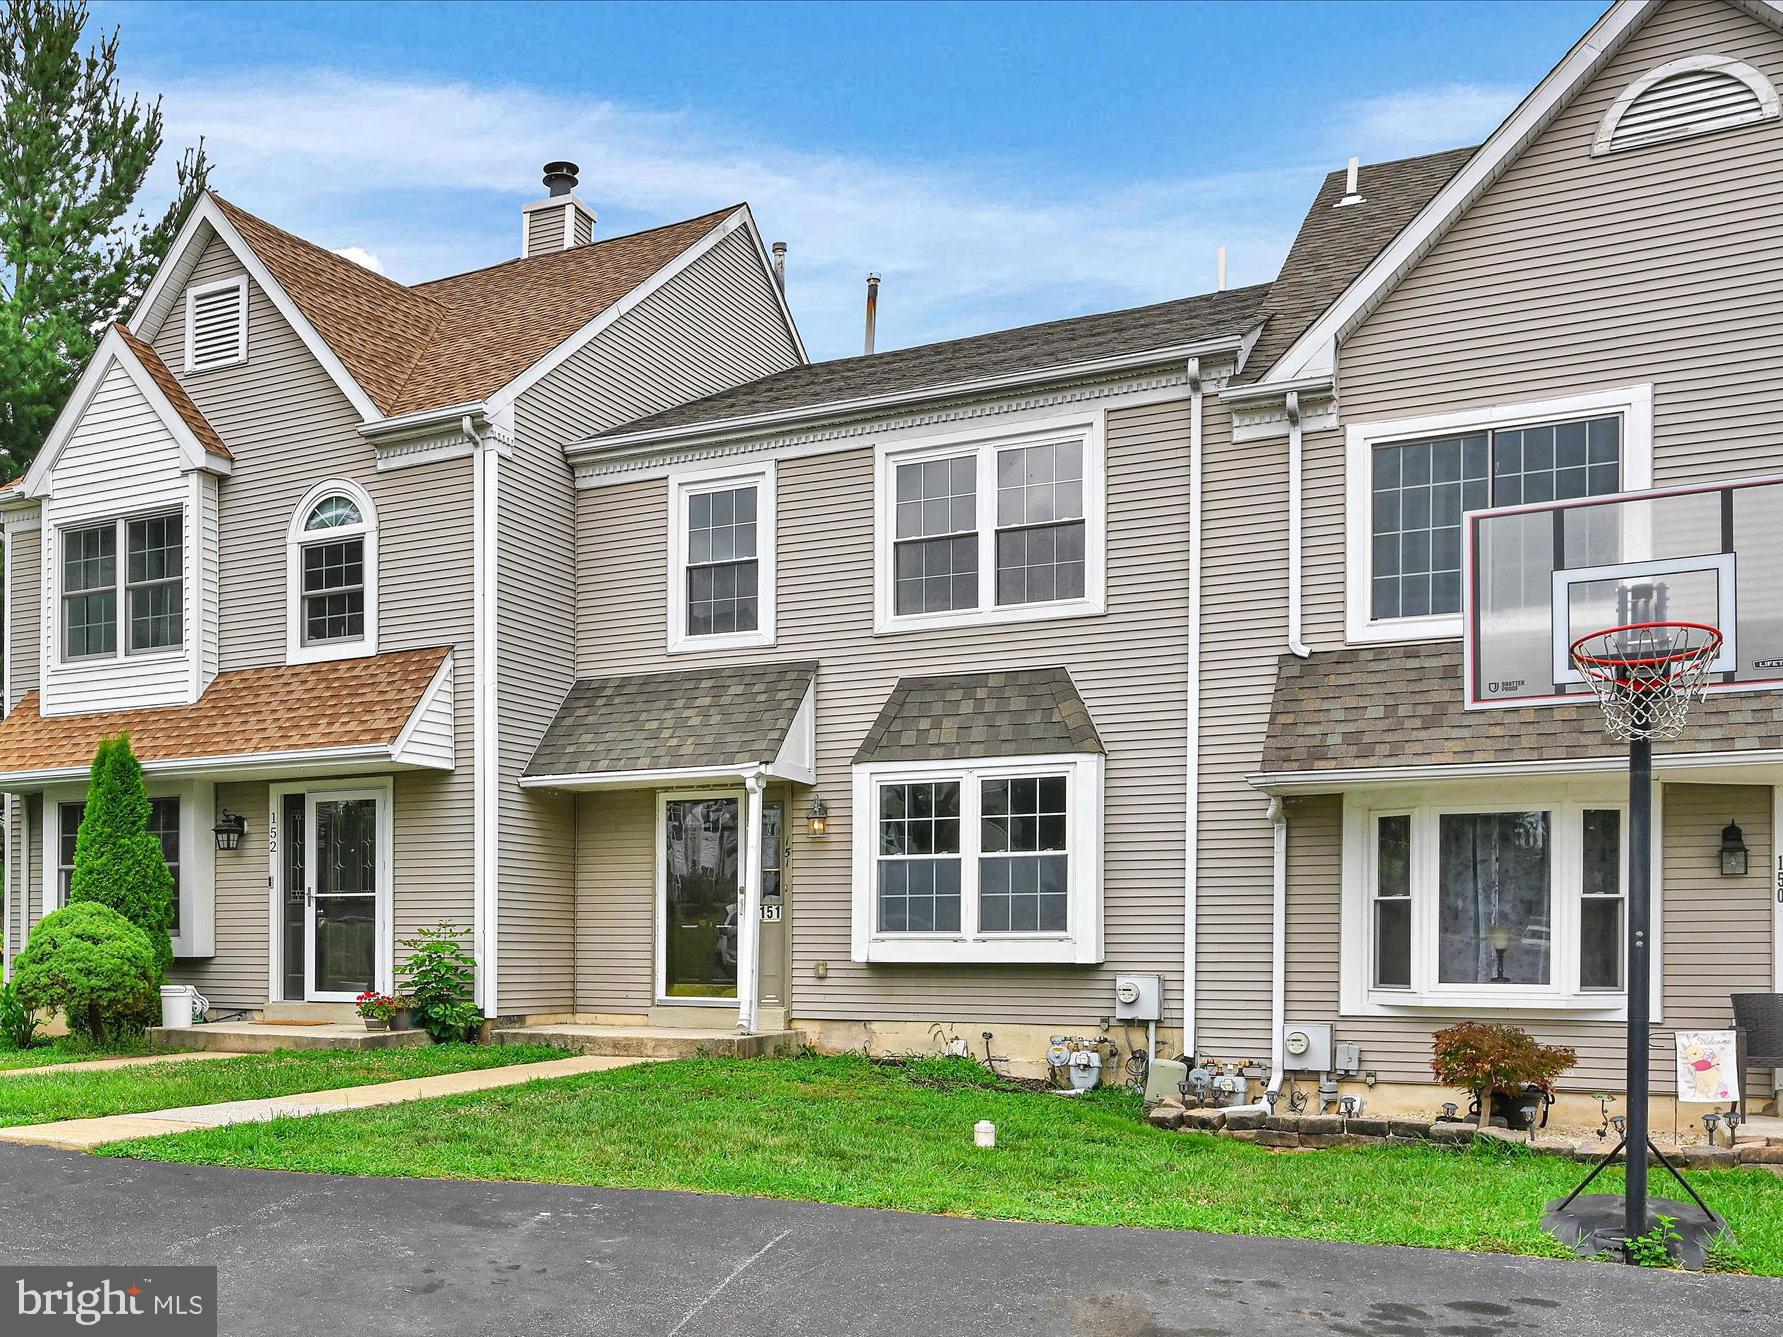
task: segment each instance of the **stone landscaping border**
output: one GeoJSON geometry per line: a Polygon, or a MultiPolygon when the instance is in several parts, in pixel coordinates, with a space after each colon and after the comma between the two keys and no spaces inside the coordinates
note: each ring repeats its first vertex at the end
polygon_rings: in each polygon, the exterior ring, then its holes
{"type": "MultiPolygon", "coordinates": [[[[1190,1109],[1168,1098],[1147,1111],[1148,1122],[1161,1129],[1206,1133],[1276,1149],[1313,1149],[1394,1144],[1412,1144],[1465,1147],[1480,1141],[1523,1148],[1532,1152],[1586,1162],[1597,1161],[1610,1147],[1608,1142],[1514,1133],[1498,1128],[1480,1129],[1475,1122],[1445,1119],[1267,1113],[1258,1110],[1190,1109]]],[[[1660,1144],[1666,1156],[1682,1168],[1764,1168],[1783,1175],[1783,1139],[1755,1137],[1731,1147],[1660,1144]]]]}

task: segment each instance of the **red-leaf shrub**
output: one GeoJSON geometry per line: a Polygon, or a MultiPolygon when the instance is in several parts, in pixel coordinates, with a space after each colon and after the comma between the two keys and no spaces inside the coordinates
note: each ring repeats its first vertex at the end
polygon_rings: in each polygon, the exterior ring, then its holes
{"type": "Polygon", "coordinates": [[[1467,1021],[1435,1033],[1431,1069],[1444,1084],[1480,1094],[1483,1106],[1489,1109],[1491,1093],[1518,1094],[1531,1084],[1551,1094],[1557,1077],[1576,1063],[1576,1052],[1570,1048],[1540,1045],[1529,1033],[1513,1025],[1467,1021]]]}

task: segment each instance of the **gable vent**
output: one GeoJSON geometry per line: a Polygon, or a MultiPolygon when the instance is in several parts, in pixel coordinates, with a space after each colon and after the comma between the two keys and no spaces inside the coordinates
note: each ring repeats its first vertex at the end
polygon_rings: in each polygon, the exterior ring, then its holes
{"type": "Polygon", "coordinates": [[[186,314],[186,371],[195,371],[237,364],[247,359],[247,309],[245,276],[221,282],[202,285],[188,290],[186,314]]]}
{"type": "Polygon", "coordinates": [[[1779,98],[1766,77],[1745,63],[1718,56],[1692,56],[1652,70],[1624,91],[1602,119],[1593,147],[1594,155],[1626,150],[1779,118],[1779,98]]]}

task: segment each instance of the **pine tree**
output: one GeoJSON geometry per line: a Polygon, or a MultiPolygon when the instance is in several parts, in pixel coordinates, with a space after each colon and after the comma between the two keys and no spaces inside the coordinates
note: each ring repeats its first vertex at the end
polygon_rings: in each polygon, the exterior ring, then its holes
{"type": "Polygon", "coordinates": [[[28,465],[108,324],[126,313],[140,296],[206,181],[208,166],[201,143],[178,163],[176,198],[154,225],[135,202],[163,141],[160,100],[148,104],[120,92],[117,68],[119,34],[116,29],[83,52],[82,41],[89,14],[85,0],[8,0],[0,16],[0,386],[0,447],[10,453],[3,467],[10,476],[28,465]]]}
{"type": "Polygon", "coordinates": [[[172,960],[170,930],[173,918],[174,883],[158,838],[147,829],[151,808],[140,767],[126,734],[103,739],[92,764],[84,814],[78,831],[68,903],[94,901],[112,908],[146,933],[155,951],[157,984],[172,960]]]}

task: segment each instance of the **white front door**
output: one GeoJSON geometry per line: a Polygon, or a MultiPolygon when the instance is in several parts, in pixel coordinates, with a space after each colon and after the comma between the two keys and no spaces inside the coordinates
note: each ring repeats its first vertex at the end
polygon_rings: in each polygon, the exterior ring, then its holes
{"type": "Polygon", "coordinates": [[[389,991],[387,938],[390,900],[389,793],[388,788],[331,785],[278,787],[273,794],[273,877],[283,980],[274,995],[293,1001],[350,1002],[365,991],[389,991]]]}

